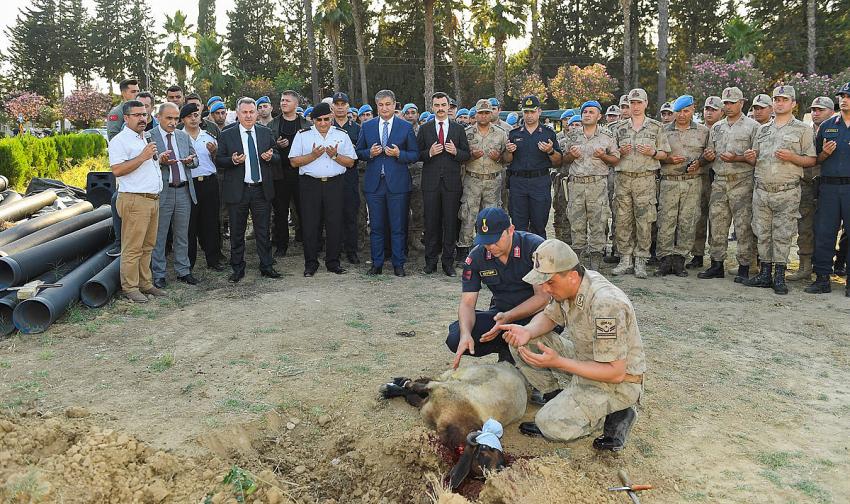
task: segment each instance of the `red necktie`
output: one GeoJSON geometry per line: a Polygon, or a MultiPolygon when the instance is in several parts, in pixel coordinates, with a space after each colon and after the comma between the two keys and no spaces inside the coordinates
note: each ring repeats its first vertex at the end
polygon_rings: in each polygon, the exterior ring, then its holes
{"type": "Polygon", "coordinates": [[[445,138],[444,133],[443,124],[441,121],[439,124],[439,129],[438,136],[440,144],[444,144],[445,142],[445,138]]]}

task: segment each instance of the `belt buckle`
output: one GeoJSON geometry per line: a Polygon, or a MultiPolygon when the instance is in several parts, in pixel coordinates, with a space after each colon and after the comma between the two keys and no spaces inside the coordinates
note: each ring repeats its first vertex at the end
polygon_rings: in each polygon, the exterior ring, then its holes
{"type": "Polygon", "coordinates": [[[323,182],[327,182],[328,178],[329,177],[322,177],[319,179],[323,182]]]}
{"type": "Polygon", "coordinates": [[[199,182],[203,182],[205,178],[205,176],[198,176],[200,177],[196,177],[196,178],[199,182]]]}

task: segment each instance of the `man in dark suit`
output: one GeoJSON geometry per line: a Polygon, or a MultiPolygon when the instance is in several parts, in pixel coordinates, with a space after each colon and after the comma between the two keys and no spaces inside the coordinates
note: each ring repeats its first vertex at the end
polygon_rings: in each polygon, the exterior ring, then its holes
{"type": "Polygon", "coordinates": [[[405,276],[404,265],[406,261],[405,244],[411,178],[407,165],[418,160],[419,154],[416,138],[410,124],[395,115],[395,94],[389,90],[380,90],[375,97],[379,116],[363,124],[356,147],[356,152],[359,159],[367,162],[363,188],[368,206],[372,265],[367,274],[376,275],[381,273],[384,261],[385,231],[385,218],[389,221],[394,272],[397,276],[405,276]]]}
{"type": "Polygon", "coordinates": [[[223,189],[222,198],[227,206],[231,230],[231,264],[233,271],[228,280],[234,284],[245,276],[245,234],[249,210],[253,223],[257,250],[260,260],[260,272],[263,277],[278,278],[282,275],[272,268],[273,261],[269,233],[271,201],[274,197],[272,165],[279,163],[279,156],[271,130],[256,123],[257,117],[256,103],[252,98],[244,97],[237,101],[238,126],[226,129],[220,134],[216,162],[223,172],[223,189]]]}
{"type": "Polygon", "coordinates": [[[458,214],[462,193],[461,164],[470,159],[468,140],[463,127],[448,118],[449,99],[445,93],[437,92],[432,97],[432,109],[436,117],[420,127],[417,139],[420,158],[423,162],[422,183],[425,232],[425,264],[424,273],[435,273],[438,256],[442,247],[441,259],[443,272],[448,276],[456,276],[454,264],[455,246],[458,230],[458,214]]]}

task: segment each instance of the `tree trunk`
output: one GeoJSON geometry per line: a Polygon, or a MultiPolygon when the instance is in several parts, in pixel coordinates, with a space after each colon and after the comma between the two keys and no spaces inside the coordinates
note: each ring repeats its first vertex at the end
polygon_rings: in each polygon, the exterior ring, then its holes
{"type": "Polygon", "coordinates": [[[532,68],[532,72],[537,76],[542,79],[540,45],[539,22],[539,17],[538,0],[530,0],[531,18],[531,29],[530,52],[530,56],[532,68]]]}
{"type": "Polygon", "coordinates": [[[633,7],[631,10],[631,31],[631,41],[630,45],[632,57],[631,87],[636,88],[640,87],[640,69],[639,65],[640,45],[640,36],[639,38],[640,28],[639,24],[640,14],[639,10],[640,6],[640,2],[634,1],[632,2],[633,7]]]}
{"type": "Polygon", "coordinates": [[[460,108],[462,101],[462,95],[459,71],[458,53],[457,32],[456,27],[448,32],[450,54],[451,58],[451,65],[453,81],[454,93],[455,94],[454,98],[460,108]]]}
{"type": "Polygon", "coordinates": [[[424,83],[424,98],[425,108],[429,109],[431,98],[434,92],[434,8],[435,0],[424,0],[424,28],[425,50],[424,83]]]}
{"type": "Polygon", "coordinates": [[[361,95],[362,103],[367,104],[369,100],[367,85],[366,66],[365,45],[363,31],[363,22],[364,10],[360,0],[351,0],[352,12],[352,16],[355,30],[356,46],[357,55],[360,78],[361,95]]]}
{"type": "Polygon", "coordinates": [[[632,0],[619,0],[622,12],[623,20],[623,90],[625,94],[631,89],[632,68],[631,64],[632,60],[631,37],[631,4],[632,0]]]}
{"type": "Polygon", "coordinates": [[[812,74],[816,72],[816,0],[807,0],[807,73],[812,74]]]}
{"type": "Polygon", "coordinates": [[[495,67],[494,90],[494,94],[500,103],[504,101],[505,79],[506,68],[505,55],[505,51],[506,37],[502,36],[495,39],[494,49],[495,53],[495,67]]]}
{"type": "Polygon", "coordinates": [[[333,91],[337,92],[341,90],[339,71],[339,56],[338,52],[339,36],[339,26],[330,26],[326,28],[328,41],[328,47],[333,79],[333,91]]]}
{"type": "Polygon", "coordinates": [[[315,39],[314,31],[312,1],[310,0],[303,0],[304,17],[306,32],[307,43],[309,63],[311,72],[311,81],[313,105],[319,103],[320,99],[320,84],[319,80],[315,39]]]}
{"type": "Polygon", "coordinates": [[[669,63],[669,0],[658,0],[658,46],[657,50],[658,68],[658,87],[657,102],[659,106],[666,101],[667,83],[667,74],[669,63]]]}

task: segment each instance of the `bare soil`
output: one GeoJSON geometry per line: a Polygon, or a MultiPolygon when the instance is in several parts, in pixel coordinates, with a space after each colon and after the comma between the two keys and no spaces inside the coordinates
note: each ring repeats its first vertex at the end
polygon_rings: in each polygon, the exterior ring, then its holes
{"type": "MultiPolygon", "coordinates": [[[[402,401],[379,401],[376,388],[393,376],[436,376],[450,365],[452,357],[443,344],[447,325],[455,319],[459,280],[417,273],[423,259],[413,256],[407,278],[365,276],[363,265],[340,277],[321,270],[314,279],[303,278],[297,248],[277,268],[290,274],[279,280],[260,279],[253,263],[245,280],[233,287],[219,274],[197,267],[200,287],[169,282],[170,297],[141,306],[118,300],[98,311],[76,306],[44,335],[16,335],[0,343],[0,497],[4,502],[299,503],[466,503],[462,497],[445,495],[435,483],[450,467],[451,455],[437,446],[414,410],[402,401]]],[[[632,297],[648,356],[646,392],[627,450],[616,455],[594,453],[588,438],[565,444],[520,436],[515,425],[507,426],[503,444],[515,463],[485,483],[468,483],[462,492],[485,503],[629,502],[625,494],[607,492],[623,468],[635,483],[651,483],[657,488],[641,494],[642,503],[759,503],[848,502],[850,463],[850,303],[837,283],[832,295],[809,296],[794,282],[788,297],[734,284],[731,279],[699,281],[692,272],[690,278],[612,278],[632,297]]],[[[530,406],[525,419],[532,419],[537,407],[530,406]]]]}

